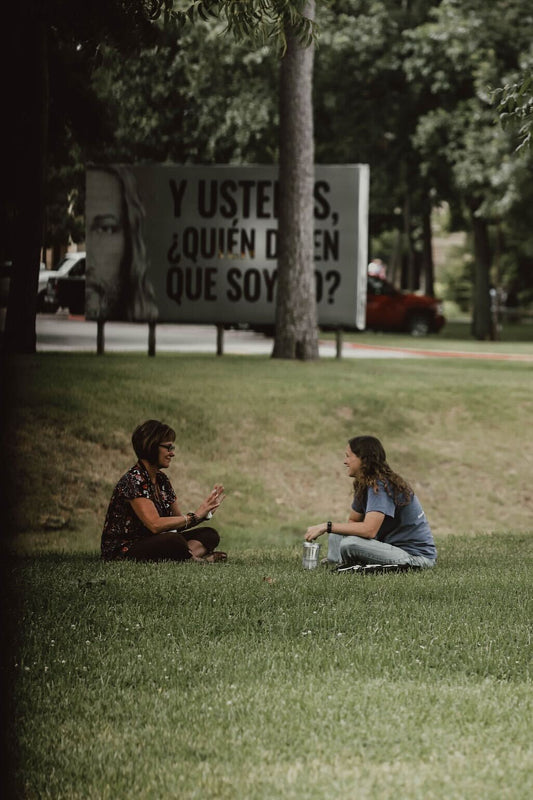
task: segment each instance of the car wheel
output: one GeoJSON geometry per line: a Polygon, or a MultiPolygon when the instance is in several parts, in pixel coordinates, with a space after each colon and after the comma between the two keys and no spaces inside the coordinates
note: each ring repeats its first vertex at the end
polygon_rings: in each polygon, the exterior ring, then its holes
{"type": "Polygon", "coordinates": [[[37,301],[37,309],[38,313],[43,313],[52,314],[56,312],[58,308],[57,304],[47,300],[46,293],[44,290],[43,292],[39,293],[37,301]]]}
{"type": "Polygon", "coordinates": [[[413,314],[410,318],[408,324],[408,332],[413,336],[426,336],[430,332],[431,326],[429,317],[425,314],[413,314]]]}
{"type": "Polygon", "coordinates": [[[42,290],[42,291],[38,293],[37,300],[37,313],[47,313],[49,307],[46,298],[46,290],[42,290]]]}

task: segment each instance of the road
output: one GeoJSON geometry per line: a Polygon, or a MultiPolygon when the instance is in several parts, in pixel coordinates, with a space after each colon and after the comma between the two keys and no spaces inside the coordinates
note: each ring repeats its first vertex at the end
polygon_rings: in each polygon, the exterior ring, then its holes
{"type": "MultiPolygon", "coordinates": [[[[95,322],[86,321],[81,317],[73,317],[60,312],[54,315],[38,314],[36,322],[37,352],[96,352],[97,327],[95,322]]],[[[217,331],[215,326],[199,325],[169,325],[161,324],[156,327],[156,352],[180,352],[217,353],[217,331]]],[[[110,322],[105,324],[105,352],[148,352],[148,326],[143,324],[110,322]]],[[[272,339],[251,331],[231,331],[224,331],[223,351],[228,354],[247,354],[270,355],[272,351],[272,339]]],[[[384,348],[344,345],[342,352],[343,357],[360,358],[421,358],[420,354],[384,348]]],[[[336,345],[334,341],[320,343],[319,350],[321,357],[336,357],[336,345]]]]}

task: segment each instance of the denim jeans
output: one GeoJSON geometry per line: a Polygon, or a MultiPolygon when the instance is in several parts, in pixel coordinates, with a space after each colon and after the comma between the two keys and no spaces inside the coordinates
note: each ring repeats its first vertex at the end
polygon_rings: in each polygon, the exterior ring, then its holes
{"type": "Polygon", "coordinates": [[[351,564],[378,564],[382,565],[393,564],[406,564],[423,568],[429,568],[434,566],[436,560],[422,556],[412,555],[398,547],[373,539],[368,539],[352,535],[343,535],[331,533],[328,539],[328,561],[336,563],[351,564]]]}

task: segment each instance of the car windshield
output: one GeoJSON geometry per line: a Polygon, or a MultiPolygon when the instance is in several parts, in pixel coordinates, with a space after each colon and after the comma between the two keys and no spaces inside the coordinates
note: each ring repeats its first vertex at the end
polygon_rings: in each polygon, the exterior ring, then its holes
{"type": "Polygon", "coordinates": [[[387,281],[378,277],[369,275],[367,281],[367,288],[368,294],[383,295],[396,295],[398,293],[394,286],[387,281]]]}
{"type": "Polygon", "coordinates": [[[59,262],[55,268],[55,272],[59,275],[63,275],[67,273],[72,269],[73,265],[77,263],[85,257],[85,253],[79,252],[75,254],[70,253],[65,255],[59,262]]]}
{"type": "Polygon", "coordinates": [[[57,272],[61,274],[65,273],[71,267],[72,263],[72,259],[67,257],[64,257],[59,263],[57,267],[56,268],[57,272]]]}

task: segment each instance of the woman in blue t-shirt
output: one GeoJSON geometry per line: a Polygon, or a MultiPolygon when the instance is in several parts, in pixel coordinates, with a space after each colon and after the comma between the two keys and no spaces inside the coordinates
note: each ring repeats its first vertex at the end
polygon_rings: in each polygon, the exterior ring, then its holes
{"type": "Polygon", "coordinates": [[[325,533],[329,533],[328,550],[328,561],[348,565],[354,564],[405,565],[426,568],[435,566],[437,553],[431,530],[419,501],[409,484],[388,465],[384,448],[379,440],[372,436],[358,436],[349,441],[346,451],[344,463],[354,483],[354,497],[348,522],[324,522],[308,528],[305,537],[306,541],[312,541],[325,533]]]}

